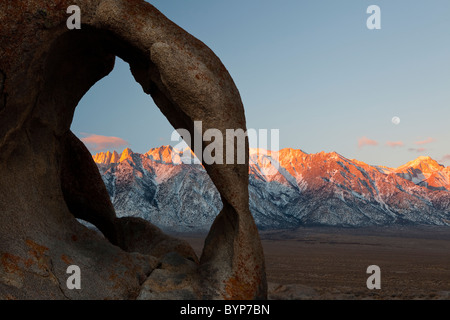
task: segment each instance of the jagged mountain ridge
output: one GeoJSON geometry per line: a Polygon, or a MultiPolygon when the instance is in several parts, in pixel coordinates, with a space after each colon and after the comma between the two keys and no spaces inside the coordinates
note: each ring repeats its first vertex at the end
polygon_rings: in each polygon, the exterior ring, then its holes
{"type": "MultiPolygon", "coordinates": [[[[409,223],[443,225],[450,225],[450,169],[439,164],[429,157],[420,157],[398,168],[392,168],[372,166],[360,161],[348,159],[334,152],[326,153],[308,154],[300,150],[286,149],[275,152],[263,150],[250,149],[249,185],[250,208],[260,229],[290,228],[302,225],[320,225],[356,227],[397,223],[409,223]]],[[[116,152],[99,153],[93,156],[98,166],[118,216],[140,216],[165,230],[176,231],[207,231],[222,207],[218,192],[201,165],[197,162],[193,164],[184,164],[183,159],[193,154],[189,151],[184,153],[169,146],[152,149],[145,154],[134,153],[128,148],[120,155],[116,152]]]]}

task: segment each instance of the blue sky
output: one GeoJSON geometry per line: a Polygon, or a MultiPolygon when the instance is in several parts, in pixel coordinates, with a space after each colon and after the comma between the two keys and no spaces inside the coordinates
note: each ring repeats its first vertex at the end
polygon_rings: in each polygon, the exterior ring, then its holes
{"type": "MultiPolygon", "coordinates": [[[[446,165],[450,165],[450,131],[448,127],[450,116],[450,0],[417,1],[311,0],[159,0],[150,2],[169,18],[209,46],[220,58],[236,82],[244,103],[248,129],[280,129],[280,148],[291,147],[310,153],[335,151],[348,158],[354,158],[372,164],[396,167],[421,155],[428,155],[446,165]],[[381,8],[381,30],[367,30],[367,7],[374,4],[381,8]],[[402,120],[397,126],[390,120],[396,115],[402,120]]],[[[79,103],[72,126],[74,133],[81,138],[96,135],[123,139],[136,152],[144,153],[150,148],[169,144],[173,129],[148,96],[144,94],[132,77],[127,64],[118,59],[114,71],[94,86],[79,103]]],[[[111,143],[120,153],[126,145],[116,142],[111,143]]],[[[92,152],[96,152],[94,145],[89,145],[92,152]]]]}

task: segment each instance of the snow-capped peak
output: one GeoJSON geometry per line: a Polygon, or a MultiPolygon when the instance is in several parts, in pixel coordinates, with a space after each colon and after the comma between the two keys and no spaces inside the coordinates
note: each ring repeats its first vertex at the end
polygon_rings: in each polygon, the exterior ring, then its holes
{"type": "Polygon", "coordinates": [[[126,160],[130,157],[132,156],[133,152],[130,148],[126,148],[121,154],[119,162],[125,161],[126,160]]]}
{"type": "Polygon", "coordinates": [[[402,166],[398,167],[395,172],[402,172],[407,170],[410,168],[414,169],[418,169],[424,173],[430,173],[443,170],[445,167],[441,165],[435,160],[428,156],[421,156],[411,161],[402,166]]]}
{"type": "Polygon", "coordinates": [[[183,163],[188,164],[194,163],[199,164],[200,162],[196,157],[193,151],[188,147],[182,150],[180,150],[169,145],[165,146],[158,148],[153,148],[149,150],[146,154],[147,157],[154,161],[159,163],[170,164],[178,165],[183,163]]]}
{"type": "Polygon", "coordinates": [[[107,165],[113,163],[118,163],[119,161],[119,154],[115,151],[112,152],[112,153],[109,151],[105,152],[101,152],[94,155],[93,156],[94,162],[96,162],[98,164],[102,164],[107,165]]]}

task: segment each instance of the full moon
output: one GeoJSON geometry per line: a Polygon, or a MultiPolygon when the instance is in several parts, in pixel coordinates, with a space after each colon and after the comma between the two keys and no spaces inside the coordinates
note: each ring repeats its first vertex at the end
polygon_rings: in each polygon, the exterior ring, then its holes
{"type": "Polygon", "coordinates": [[[399,125],[401,121],[399,117],[396,116],[392,118],[392,123],[395,125],[399,125]]]}

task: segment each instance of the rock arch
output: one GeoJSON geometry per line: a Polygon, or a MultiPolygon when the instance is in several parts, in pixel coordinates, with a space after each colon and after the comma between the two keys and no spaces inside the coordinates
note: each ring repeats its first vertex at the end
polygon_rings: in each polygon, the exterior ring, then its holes
{"type": "Polygon", "coordinates": [[[186,128],[193,134],[193,121],[202,121],[204,130],[215,127],[225,133],[226,129],[246,129],[244,110],[238,91],[231,77],[221,62],[208,47],[170,21],[151,5],[141,0],[53,0],[43,1],[27,0],[10,6],[5,0],[0,2],[0,171],[0,297],[7,298],[184,298],[217,298],[250,299],[267,297],[264,260],[260,239],[248,205],[248,165],[204,165],[222,197],[223,209],[210,229],[199,264],[195,264],[196,257],[186,243],[170,238],[145,221],[137,219],[117,219],[97,169],[85,147],[69,130],[76,105],[89,88],[113,69],[116,55],[128,62],[134,77],[175,128],[186,128]],[[65,288],[66,266],[75,263],[81,268],[85,285],[82,290],[70,291],[65,288]],[[67,6],[77,4],[82,10],[82,29],[70,31],[66,28],[67,6]],[[81,226],[73,216],[82,218],[97,225],[110,242],[81,226]],[[174,274],[184,276],[183,285],[170,290],[162,284],[174,274]]]}

